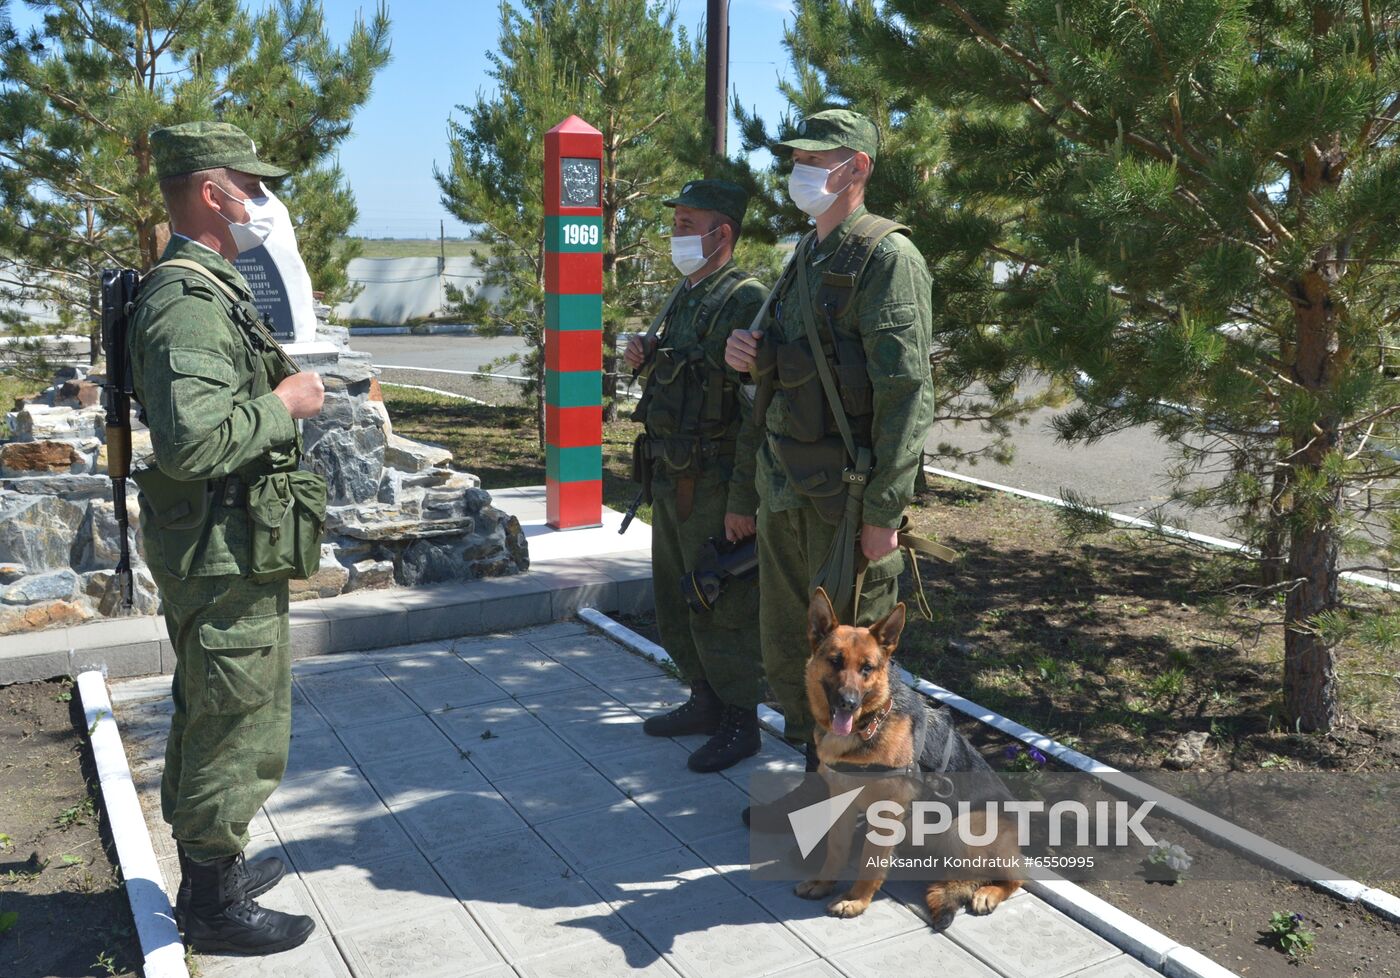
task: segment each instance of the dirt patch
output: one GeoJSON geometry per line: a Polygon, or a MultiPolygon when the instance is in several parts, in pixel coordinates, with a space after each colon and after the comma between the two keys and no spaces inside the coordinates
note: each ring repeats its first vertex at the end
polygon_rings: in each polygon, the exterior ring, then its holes
{"type": "Polygon", "coordinates": [[[80,976],[134,975],[141,959],[126,893],[115,865],[115,854],[100,806],[93,763],[76,690],[69,681],[11,685],[0,690],[0,786],[0,971],[7,978],[76,978],[80,976]]]}

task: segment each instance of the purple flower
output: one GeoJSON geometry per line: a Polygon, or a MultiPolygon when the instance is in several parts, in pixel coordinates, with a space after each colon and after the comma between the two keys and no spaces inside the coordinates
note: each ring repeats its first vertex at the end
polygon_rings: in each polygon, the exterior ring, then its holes
{"type": "Polygon", "coordinates": [[[1042,765],[1046,763],[1047,759],[1046,755],[1036,748],[1033,747],[1029,749],[1029,757],[1038,765],[1042,765]]]}
{"type": "Polygon", "coordinates": [[[1004,756],[1009,760],[1014,760],[1017,756],[1020,750],[1019,745],[1008,745],[1003,752],[1004,756]]]}
{"type": "Polygon", "coordinates": [[[1303,920],[1303,916],[1299,913],[1295,913],[1290,916],[1290,920],[1295,923],[1299,923],[1303,920]]]}

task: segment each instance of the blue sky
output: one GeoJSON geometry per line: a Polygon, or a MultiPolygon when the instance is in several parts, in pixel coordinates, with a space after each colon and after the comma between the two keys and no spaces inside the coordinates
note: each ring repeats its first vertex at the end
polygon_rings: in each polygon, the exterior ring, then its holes
{"type": "MultiPolygon", "coordinates": [[[[371,99],[355,118],[353,135],[342,144],[338,158],[356,195],[360,216],[351,233],[376,237],[437,237],[440,220],[445,220],[447,235],[466,235],[470,229],[454,220],[442,206],[432,167],[448,160],[446,124],[458,104],[470,103],[478,92],[493,87],[486,55],[497,44],[498,0],[387,0],[391,23],[392,62],[377,76],[371,99]]],[[[784,104],[777,90],[777,79],[788,70],[781,42],[784,23],[791,21],[792,0],[731,0],[730,87],[749,106],[756,107],[771,125],[779,116],[784,104]]],[[[338,42],[344,42],[361,10],[373,14],[375,0],[322,0],[329,34],[338,42]]],[[[677,0],[678,21],[694,36],[702,27],[707,7],[706,0],[677,0]]],[[[24,30],[40,21],[24,4],[11,4],[14,26],[24,30]]],[[[262,9],[268,0],[242,0],[249,7],[262,9]]],[[[731,118],[729,140],[731,148],[738,144],[731,118]]],[[[703,102],[703,90],[694,97],[703,102]]]]}
{"type": "MultiPolygon", "coordinates": [[[[477,92],[491,87],[486,53],[496,46],[497,0],[461,0],[445,3],[428,0],[389,0],[394,60],[379,74],[371,100],[355,118],[355,134],[341,146],[340,161],[356,194],[361,218],[353,231],[369,236],[437,237],[439,219],[446,219],[448,235],[467,233],[441,206],[432,167],[447,160],[446,122],[457,104],[472,102],[477,92]]],[[[783,107],[775,83],[788,64],[780,41],[784,20],[791,21],[791,0],[731,0],[730,84],[746,105],[756,105],[771,124],[783,107]]],[[[324,0],[328,29],[337,40],[347,36],[358,10],[374,8],[362,0],[324,0]]],[[[706,0],[679,0],[678,20],[694,34],[703,24],[706,0]]],[[[731,120],[730,146],[738,144],[731,120]]]]}

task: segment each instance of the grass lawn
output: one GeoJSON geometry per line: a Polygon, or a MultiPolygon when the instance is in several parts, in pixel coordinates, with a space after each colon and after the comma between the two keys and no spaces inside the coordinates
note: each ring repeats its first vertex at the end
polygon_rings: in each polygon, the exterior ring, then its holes
{"type": "MultiPolygon", "coordinates": [[[[362,249],[360,257],[374,258],[438,257],[444,249],[437,239],[351,239],[358,241],[362,249]]],[[[446,257],[465,257],[473,254],[481,247],[476,241],[454,240],[446,240],[445,245],[446,257]]]]}
{"type": "MultiPolygon", "coordinates": [[[[908,669],[1112,764],[1127,768],[1155,768],[1179,736],[1192,730],[1210,733],[1202,768],[1400,769],[1400,649],[1368,654],[1343,648],[1337,658],[1347,722],[1327,738],[1290,734],[1281,720],[1282,610],[1226,596],[1228,586],[1248,581],[1249,568],[1226,554],[1195,552],[1122,530],[1074,543],[1066,541],[1054,507],[942,480],[934,480],[909,513],[918,530],[955,548],[963,555],[957,565],[919,559],[934,621],[912,614],[898,656],[908,669]]],[[[529,407],[487,407],[402,388],[385,388],[396,432],[451,448],[456,466],[480,475],[485,488],[544,483],[543,464],[529,407]]],[[[620,421],[604,428],[604,504],[623,510],[636,493],[630,478],[630,445],[640,426],[620,421]]],[[[1400,613],[1400,601],[1386,593],[1347,585],[1347,601],[1400,613]]],[[[913,591],[908,573],[902,585],[906,600],[913,591]]]]}

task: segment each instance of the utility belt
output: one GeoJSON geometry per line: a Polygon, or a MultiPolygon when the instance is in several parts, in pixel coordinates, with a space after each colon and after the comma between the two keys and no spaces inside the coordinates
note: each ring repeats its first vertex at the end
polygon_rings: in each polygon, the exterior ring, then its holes
{"type": "Polygon", "coordinates": [[[172,478],[153,466],[133,472],[160,542],[166,571],[181,581],[188,578],[215,522],[215,507],[245,514],[248,528],[247,578],[258,584],[289,578],[305,579],[317,572],[320,564],[320,542],[326,514],[326,483],[317,473],[301,470],[273,472],[246,479],[236,474],[209,480],[181,481],[172,478]]]}

